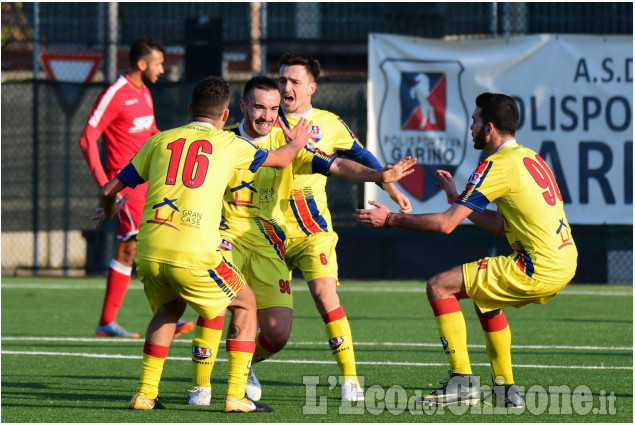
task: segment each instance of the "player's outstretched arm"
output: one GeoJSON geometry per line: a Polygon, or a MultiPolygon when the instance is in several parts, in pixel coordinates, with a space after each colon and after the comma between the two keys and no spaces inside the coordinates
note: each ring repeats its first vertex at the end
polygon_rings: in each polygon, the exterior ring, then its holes
{"type": "Polygon", "coordinates": [[[303,118],[300,119],[300,120],[292,130],[288,130],[283,124],[281,127],[285,137],[287,144],[273,151],[270,151],[268,156],[262,166],[271,167],[279,169],[286,168],[296,156],[300,150],[306,146],[312,131],[312,121],[310,122],[303,118]]]}
{"type": "Polygon", "coordinates": [[[94,214],[91,219],[96,222],[96,229],[99,228],[102,222],[111,218],[121,209],[128,198],[128,194],[121,197],[117,194],[127,186],[125,184],[115,177],[104,185],[101,192],[102,203],[103,207],[96,209],[94,214]]]}
{"type": "Polygon", "coordinates": [[[380,171],[375,170],[359,163],[349,160],[340,158],[336,158],[331,165],[329,169],[330,173],[339,177],[355,181],[361,181],[381,183],[390,183],[398,180],[412,173],[411,167],[416,163],[416,159],[407,157],[402,159],[397,163],[393,165],[389,165],[380,171]]]}
{"type": "Polygon", "coordinates": [[[454,204],[446,211],[442,213],[422,214],[410,214],[392,213],[387,207],[380,203],[375,201],[369,201],[369,204],[377,208],[365,209],[357,209],[353,216],[357,221],[366,226],[373,227],[396,227],[404,229],[422,232],[441,233],[449,234],[466,218],[474,211],[460,204],[454,204]]]}

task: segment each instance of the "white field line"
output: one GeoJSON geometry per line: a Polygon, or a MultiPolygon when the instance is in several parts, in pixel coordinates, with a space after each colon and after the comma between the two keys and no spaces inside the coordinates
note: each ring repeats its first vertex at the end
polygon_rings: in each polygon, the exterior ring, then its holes
{"type": "MultiPolygon", "coordinates": [[[[4,289],[93,289],[104,290],[104,285],[88,284],[44,283],[1,283],[0,288],[4,289]]],[[[346,287],[344,282],[343,286],[338,287],[338,291],[345,292],[367,292],[371,293],[375,292],[384,293],[382,292],[401,293],[425,293],[425,286],[418,288],[409,288],[391,287],[389,282],[385,287],[378,288],[376,287],[346,287]]],[[[565,289],[559,294],[576,295],[618,296],[633,296],[633,291],[605,291],[583,290],[569,290],[565,289]]],[[[292,290],[301,292],[308,291],[308,288],[302,285],[295,285],[292,290]]],[[[128,289],[139,290],[143,289],[143,285],[137,284],[130,284],[128,289]]]]}
{"type": "MultiPolygon", "coordinates": [[[[140,345],[145,341],[143,339],[129,338],[104,338],[96,337],[88,338],[66,337],[30,337],[4,336],[0,338],[1,341],[50,341],[73,342],[87,342],[112,343],[118,342],[131,343],[136,343],[140,345]]],[[[512,349],[540,349],[549,350],[558,349],[567,350],[632,351],[634,347],[604,346],[576,346],[554,345],[513,345],[512,349]]],[[[354,345],[365,346],[388,346],[411,347],[438,347],[440,343],[419,343],[397,342],[362,342],[356,341],[354,345]]],[[[327,345],[327,341],[289,341],[286,345],[307,346],[314,346],[327,345]]],[[[187,344],[191,344],[191,340],[182,338],[180,339],[174,339],[172,343],[187,344]]],[[[468,344],[468,348],[485,348],[485,345],[472,344],[468,344]]],[[[225,344],[225,339],[220,342],[225,344]]]]}
{"type": "MultiPolygon", "coordinates": [[[[142,356],[87,353],[53,352],[6,351],[2,350],[0,353],[4,355],[27,355],[50,356],[76,357],[118,359],[132,359],[137,360],[142,359],[142,356]]],[[[524,365],[514,364],[515,368],[559,369],[577,369],[614,370],[633,370],[633,366],[625,366],[583,365],[524,365]]],[[[381,366],[434,367],[447,366],[447,363],[425,363],[403,362],[374,362],[356,361],[357,365],[381,366]]],[[[274,363],[303,364],[330,364],[335,365],[336,361],[298,360],[284,360],[268,359],[267,362],[274,363]]],[[[168,357],[168,360],[187,361],[191,361],[191,357],[168,357]]],[[[490,363],[471,363],[475,366],[490,366],[490,363]]],[[[228,359],[218,358],[215,361],[226,362],[228,359]]]]}

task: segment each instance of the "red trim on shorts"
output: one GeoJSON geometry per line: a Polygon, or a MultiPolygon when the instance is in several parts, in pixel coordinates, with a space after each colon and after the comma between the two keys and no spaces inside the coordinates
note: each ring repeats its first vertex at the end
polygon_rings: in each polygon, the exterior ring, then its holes
{"type": "Polygon", "coordinates": [[[266,340],[262,332],[260,332],[257,338],[259,343],[261,347],[270,352],[275,354],[276,353],[282,350],[282,346],[281,348],[275,348],[270,345],[266,340]]]}
{"type": "Polygon", "coordinates": [[[202,327],[214,330],[223,330],[225,315],[220,315],[210,320],[205,319],[201,316],[199,316],[196,325],[202,327]]]}
{"type": "Polygon", "coordinates": [[[325,324],[327,324],[334,321],[342,319],[346,317],[346,315],[342,306],[341,306],[336,309],[329,312],[323,315],[322,318],[325,324]]]}
{"type": "Polygon", "coordinates": [[[461,311],[458,301],[455,297],[451,297],[432,301],[430,303],[435,317],[461,311]]]}
{"type": "Polygon", "coordinates": [[[479,318],[482,328],[486,332],[496,332],[504,329],[509,325],[503,312],[501,314],[492,318],[487,318],[479,316],[479,318]]]}
{"type": "Polygon", "coordinates": [[[150,356],[157,358],[165,359],[168,354],[169,346],[164,346],[156,345],[146,341],[144,344],[143,353],[150,356]]]}
{"type": "Polygon", "coordinates": [[[237,351],[249,353],[254,353],[256,345],[255,341],[250,341],[232,340],[228,339],[226,342],[226,351],[237,351]]]}

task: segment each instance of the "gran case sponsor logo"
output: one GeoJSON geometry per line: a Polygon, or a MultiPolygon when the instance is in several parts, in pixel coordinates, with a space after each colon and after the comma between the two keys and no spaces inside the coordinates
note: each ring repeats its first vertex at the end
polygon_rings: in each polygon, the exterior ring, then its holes
{"type": "Polygon", "coordinates": [[[384,91],[377,122],[378,141],[382,156],[386,162],[393,163],[405,156],[417,157],[418,161],[413,173],[398,182],[406,191],[421,201],[425,201],[433,196],[440,190],[435,184],[435,173],[438,168],[454,173],[465,157],[467,136],[469,127],[467,110],[461,93],[460,78],[463,68],[459,62],[453,61],[387,59],[380,65],[384,86],[384,91]]]}

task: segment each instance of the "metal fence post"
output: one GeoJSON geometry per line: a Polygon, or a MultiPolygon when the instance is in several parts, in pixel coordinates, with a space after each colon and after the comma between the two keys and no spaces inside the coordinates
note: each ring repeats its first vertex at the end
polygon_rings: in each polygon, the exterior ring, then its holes
{"type": "Polygon", "coordinates": [[[33,274],[38,275],[38,240],[39,218],[39,123],[39,39],[40,35],[39,20],[39,3],[35,1],[34,6],[33,41],[33,82],[34,86],[33,103],[33,198],[33,274]]]}

